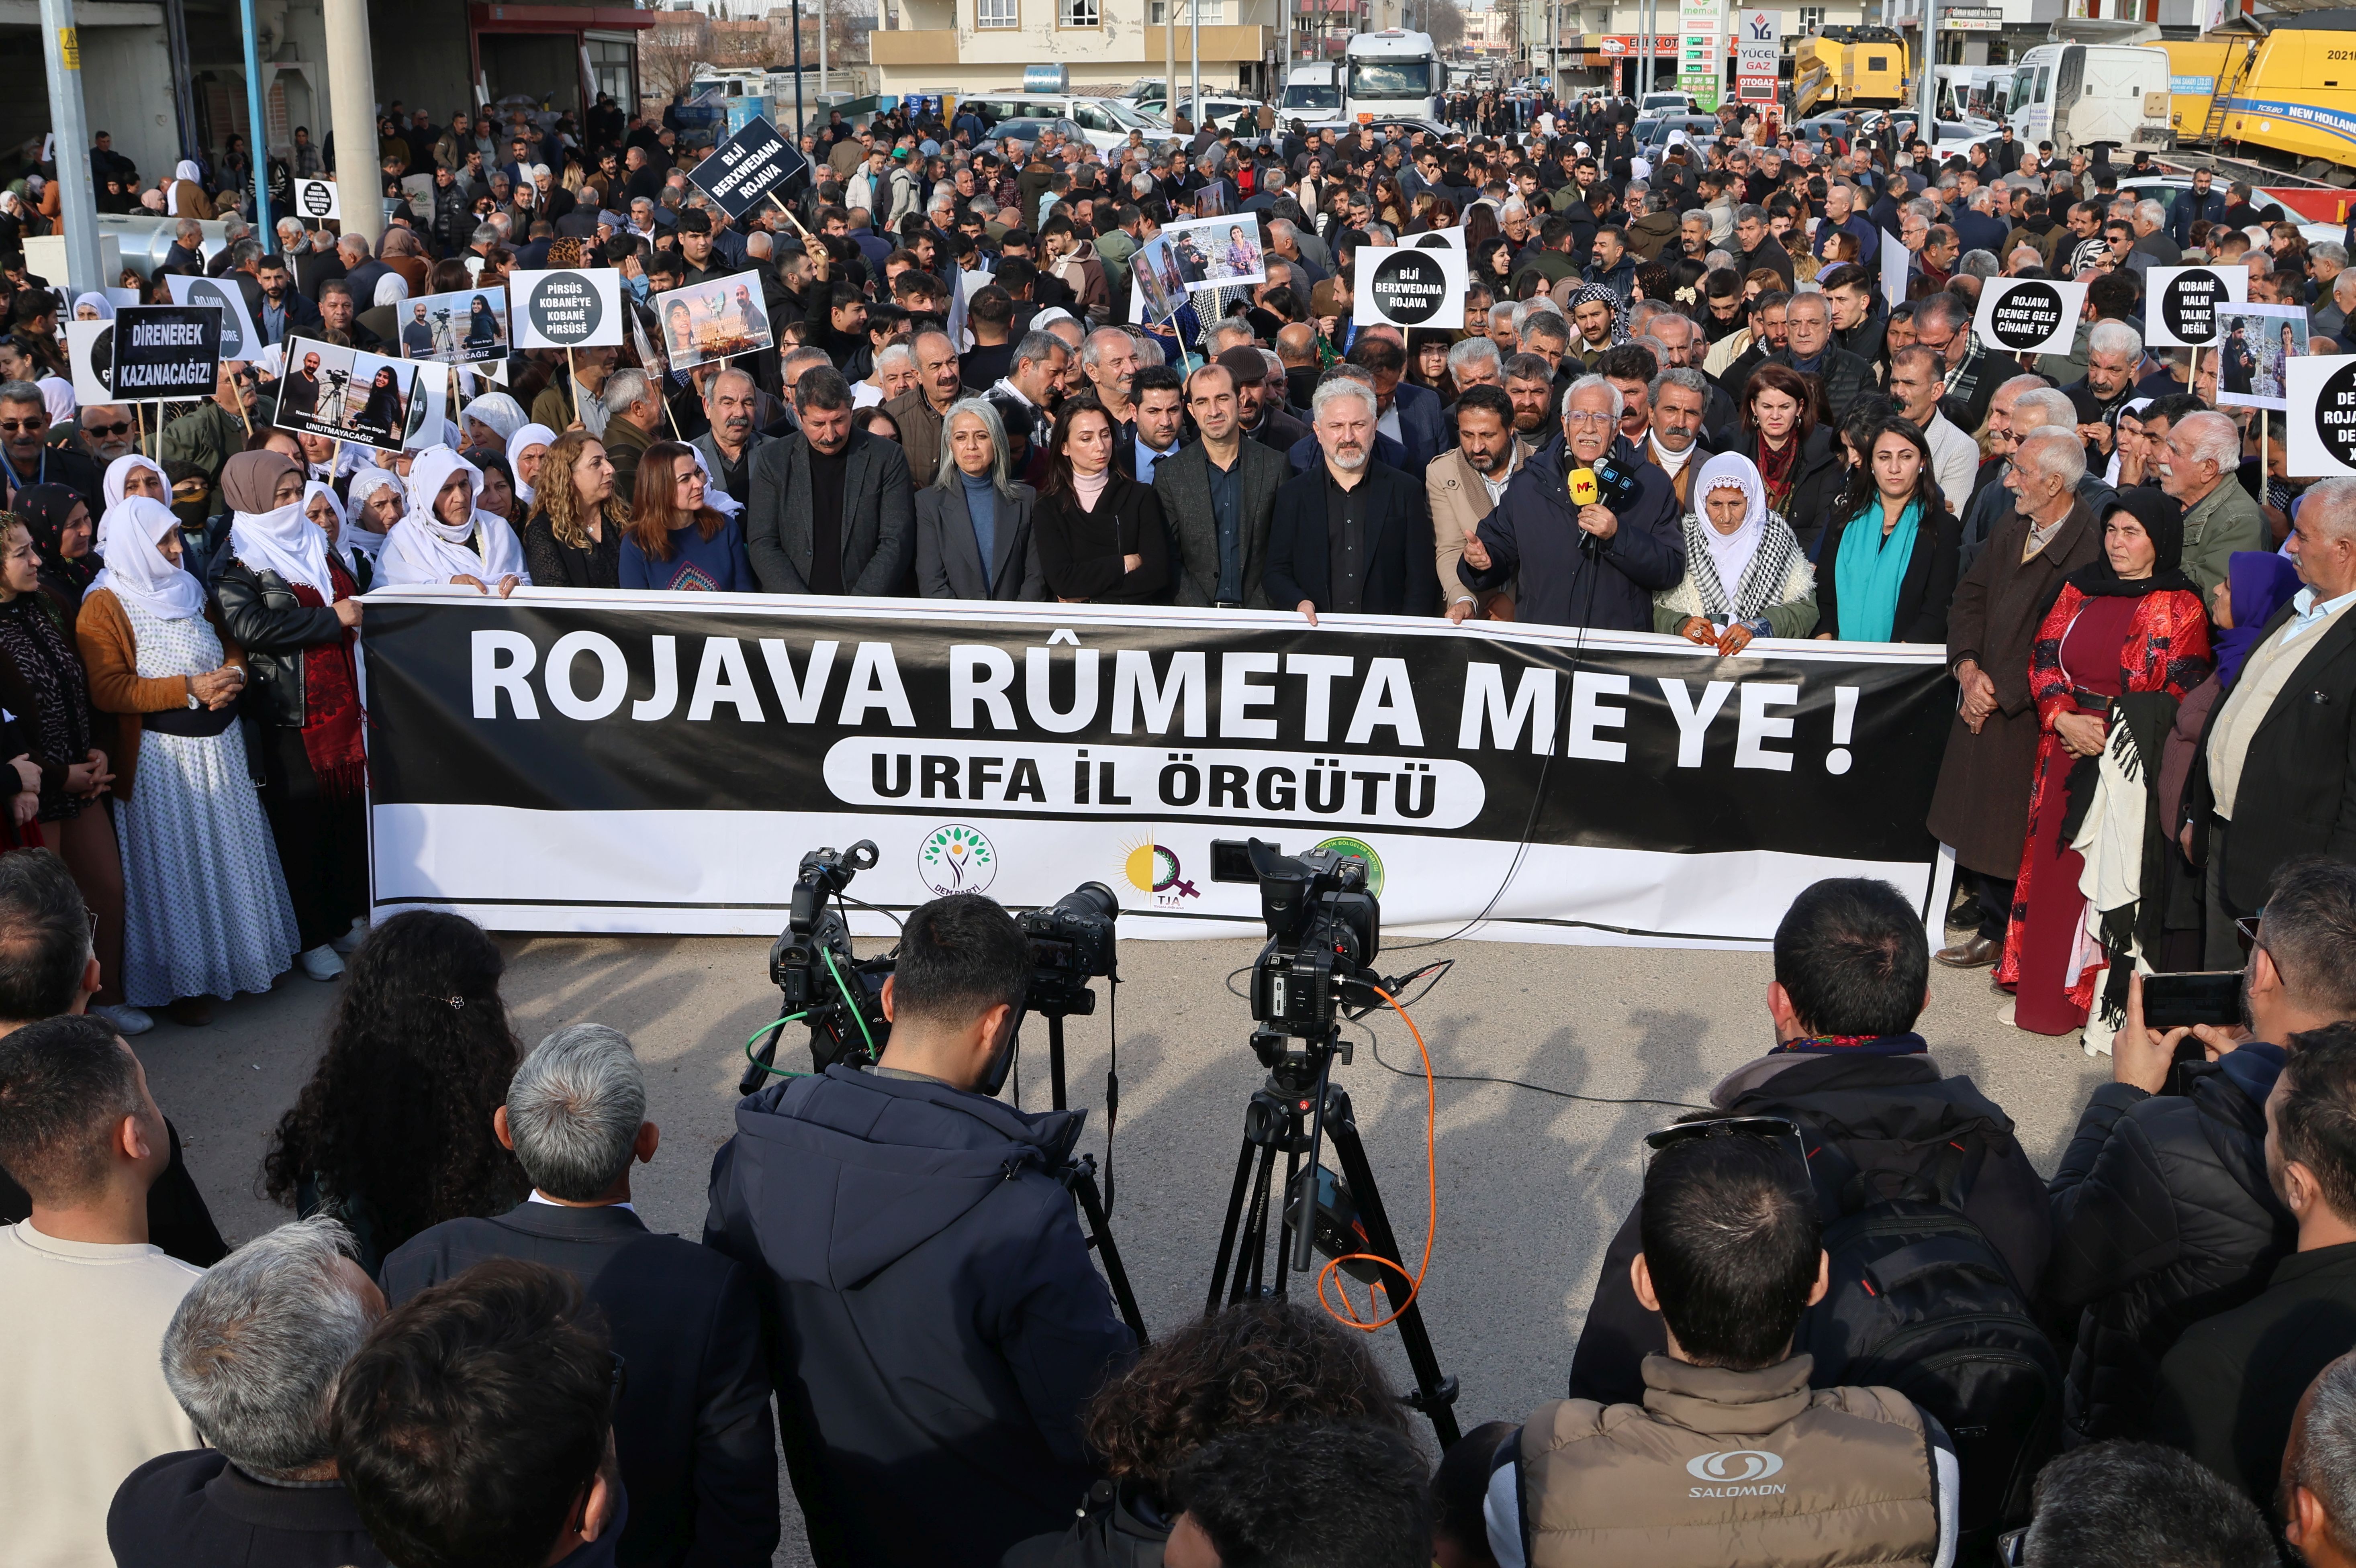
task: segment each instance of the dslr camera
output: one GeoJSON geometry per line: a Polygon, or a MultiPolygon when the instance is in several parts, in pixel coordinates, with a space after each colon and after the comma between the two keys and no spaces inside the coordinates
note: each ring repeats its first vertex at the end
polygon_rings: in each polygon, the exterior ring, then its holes
{"type": "Polygon", "coordinates": [[[1033,945],[1034,970],[1025,1003],[1026,1010],[1049,1015],[1092,1015],[1096,1000],[1089,980],[1112,976],[1115,965],[1115,925],[1119,912],[1117,895],[1104,882],[1086,881],[1053,905],[1022,912],[1017,923],[1033,945]]]}
{"type": "Polygon", "coordinates": [[[1367,867],[1362,859],[1324,848],[1287,857],[1277,847],[1254,838],[1240,845],[1229,840],[1214,845],[1214,880],[1258,882],[1268,940],[1255,964],[1249,993],[1253,1018],[1276,1035],[1319,1042],[1330,1040],[1344,1008],[1370,1006],[1377,1000],[1368,985],[1378,977],[1370,965],[1380,949],[1378,898],[1366,888],[1367,867]]]}

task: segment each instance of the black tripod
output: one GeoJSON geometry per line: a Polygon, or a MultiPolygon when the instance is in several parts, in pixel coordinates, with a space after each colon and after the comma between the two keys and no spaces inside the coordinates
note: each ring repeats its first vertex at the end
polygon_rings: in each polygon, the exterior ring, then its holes
{"type": "MultiPolygon", "coordinates": [[[[1257,1295],[1286,1295],[1289,1275],[1310,1273],[1313,1243],[1335,1256],[1363,1253],[1387,1260],[1396,1270],[1345,1264],[1344,1271],[1379,1285],[1388,1299],[1411,1278],[1388,1222],[1345,1090],[1329,1082],[1334,1055],[1349,1058],[1336,1029],[1306,1042],[1269,1030],[1255,1031],[1252,1046],[1270,1072],[1247,1105],[1240,1150],[1205,1308],[1206,1314],[1257,1295]],[[1283,1152],[1285,1200],[1272,1285],[1263,1283],[1274,1161],[1283,1152]],[[1319,1144],[1329,1135],[1342,1165],[1341,1180],[1331,1187],[1316,1158],[1319,1144]]],[[[1456,1378],[1441,1374],[1418,1302],[1410,1300],[1396,1319],[1417,1383],[1407,1402],[1430,1420],[1443,1448],[1454,1444],[1460,1434],[1451,1408],[1460,1392],[1456,1378]]]]}
{"type": "MultiPolygon", "coordinates": [[[[1124,1267],[1096,1179],[1097,1167],[1093,1155],[1079,1154],[1055,1175],[1077,1200],[1088,1231],[1087,1246],[1098,1254],[1120,1314],[1141,1347],[1151,1341],[1124,1267]]],[[[1048,1020],[1052,1103],[1055,1110],[1066,1109],[1064,1022],[1069,1013],[1092,1014],[1095,999],[1093,991],[1081,990],[1063,1000],[1069,1005],[1044,1006],[1038,1009],[1048,1020]]]]}

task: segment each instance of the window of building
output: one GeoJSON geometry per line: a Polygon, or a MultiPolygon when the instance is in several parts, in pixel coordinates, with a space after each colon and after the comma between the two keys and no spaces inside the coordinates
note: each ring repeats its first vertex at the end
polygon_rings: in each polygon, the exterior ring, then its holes
{"type": "Polygon", "coordinates": [[[1066,28],[1098,28],[1101,27],[1100,0],[1058,0],[1058,27],[1066,28]]]}
{"type": "Polygon", "coordinates": [[[1019,0],[976,0],[978,29],[1012,29],[1019,27],[1019,0]]]}
{"type": "Polygon", "coordinates": [[[1820,6],[1799,8],[1799,32],[1806,34],[1822,27],[1826,23],[1826,8],[1820,6]]]}

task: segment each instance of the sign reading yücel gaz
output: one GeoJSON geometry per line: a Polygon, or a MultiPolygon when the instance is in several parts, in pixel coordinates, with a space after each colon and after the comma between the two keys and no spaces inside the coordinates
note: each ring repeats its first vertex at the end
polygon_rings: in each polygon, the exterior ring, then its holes
{"type": "Polygon", "coordinates": [[[2286,426],[2287,433],[2286,456],[2288,475],[2295,478],[2356,477],[2356,355],[2293,357],[2287,364],[2286,426]]]}
{"type": "Polygon", "coordinates": [[[625,329],[618,271],[599,268],[518,272],[509,279],[509,326],[513,346],[518,348],[564,348],[622,344],[625,329]]]}
{"type": "Polygon", "coordinates": [[[2036,279],[1990,279],[1985,282],[1974,329],[1983,341],[2008,353],[2067,353],[2072,346],[2088,283],[2036,279]]]}
{"type": "Polygon", "coordinates": [[[741,221],[763,198],[808,169],[807,160],[766,118],[756,115],[695,166],[688,177],[726,211],[733,220],[741,221]]]}
{"type": "Polygon", "coordinates": [[[1452,250],[1362,246],[1355,255],[1353,320],[1359,325],[1389,325],[1404,329],[1425,327],[1446,329],[1462,326],[1467,283],[1465,262],[1462,253],[1452,250]]]}
{"type": "Polygon", "coordinates": [[[2215,309],[2221,303],[2244,303],[2249,273],[2244,268],[2218,266],[2151,267],[2145,276],[2149,304],[2146,314],[2147,341],[2156,346],[2209,347],[2216,342],[2215,309]]]}

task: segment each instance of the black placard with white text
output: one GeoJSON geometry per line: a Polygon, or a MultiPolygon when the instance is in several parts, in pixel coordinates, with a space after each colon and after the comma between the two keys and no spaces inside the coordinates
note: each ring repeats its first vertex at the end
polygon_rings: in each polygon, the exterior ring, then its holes
{"type": "Polygon", "coordinates": [[[719,145],[690,173],[689,178],[727,213],[733,221],[740,222],[773,191],[777,191],[808,170],[808,159],[764,117],[757,116],[719,145]]]}
{"type": "Polygon", "coordinates": [[[1326,845],[1367,858],[1388,931],[1442,933],[1473,922],[1513,939],[1746,946],[1765,943],[1793,894],[1825,875],[1884,876],[1932,915],[1939,860],[1923,822],[1954,708],[1938,649],[1762,639],[1734,660],[1668,637],[1334,615],[1316,626],[1277,613],[790,599],[523,591],[508,602],[397,589],[371,595],[367,655],[376,905],[451,907],[495,929],[775,933],[805,849],[873,838],[883,859],[858,890],[871,902],[902,908],[963,887],[1016,905],[1045,903],[1091,879],[1120,893],[1124,935],[1247,935],[1259,929],[1256,891],[1211,881],[1210,840],[1256,834],[1293,851],[1326,845]]]}

